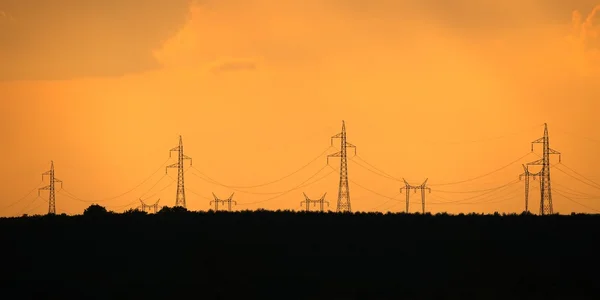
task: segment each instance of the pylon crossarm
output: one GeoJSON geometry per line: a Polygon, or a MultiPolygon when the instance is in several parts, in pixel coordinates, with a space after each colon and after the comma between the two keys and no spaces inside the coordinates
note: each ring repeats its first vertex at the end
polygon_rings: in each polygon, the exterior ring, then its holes
{"type": "Polygon", "coordinates": [[[545,137],[542,137],[533,141],[532,140],[532,144],[543,143],[545,142],[545,137]]]}
{"type": "Polygon", "coordinates": [[[553,149],[549,149],[551,148],[547,149],[550,151],[548,152],[549,154],[558,155],[559,157],[559,164],[562,160],[562,154],[560,152],[553,149]]]}
{"type": "Polygon", "coordinates": [[[328,157],[340,157],[342,156],[342,152],[341,151],[333,154],[328,155],[328,157]]]}
{"type": "Polygon", "coordinates": [[[542,165],[544,164],[544,160],[542,159],[541,159],[528,163],[526,164],[528,165],[542,165]]]}

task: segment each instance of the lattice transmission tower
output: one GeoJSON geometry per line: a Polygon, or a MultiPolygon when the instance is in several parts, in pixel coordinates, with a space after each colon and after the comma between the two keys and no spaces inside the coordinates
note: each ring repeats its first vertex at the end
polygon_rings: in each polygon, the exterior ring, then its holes
{"type": "Polygon", "coordinates": [[[219,211],[219,203],[223,204],[223,205],[227,204],[228,208],[227,207],[227,211],[232,211],[232,203],[237,206],[237,202],[233,200],[232,199],[234,195],[234,193],[231,194],[229,198],[225,199],[221,199],[218,197],[213,193],[214,200],[212,200],[210,201],[210,205],[215,204],[215,211],[219,211]]]}
{"type": "Polygon", "coordinates": [[[350,200],[348,172],[347,155],[347,148],[354,148],[354,153],[356,156],[356,146],[353,145],[347,142],[347,138],[345,125],[345,121],[342,121],[342,131],[339,133],[331,137],[331,144],[333,147],[333,139],[340,138],[340,151],[336,153],[327,156],[327,162],[329,165],[329,157],[340,157],[340,176],[337,207],[337,212],[351,212],[351,204],[350,200]]]}
{"type": "Polygon", "coordinates": [[[540,199],[540,215],[553,214],[553,209],[551,188],[550,167],[550,155],[554,154],[559,155],[559,164],[561,160],[561,153],[550,148],[548,129],[546,122],[544,125],[544,136],[532,142],[531,147],[532,153],[534,149],[534,144],[542,144],[543,150],[543,156],[541,159],[528,163],[528,165],[538,165],[542,166],[541,172],[540,187],[541,196],[540,199]]]}
{"type": "Polygon", "coordinates": [[[410,185],[403,177],[404,184],[405,182],[405,187],[401,187],[400,189],[400,193],[402,193],[404,189],[405,191],[406,189],[406,213],[409,213],[410,193],[410,189],[414,190],[415,194],[419,189],[421,191],[422,209],[422,213],[425,214],[425,190],[428,190],[430,194],[431,192],[431,188],[427,187],[427,183],[428,179],[425,180],[421,185],[415,186],[410,185]]]}
{"type": "Polygon", "coordinates": [[[542,172],[540,171],[536,173],[534,173],[530,172],[528,166],[524,165],[522,165],[525,172],[520,175],[519,176],[519,180],[521,180],[525,177],[525,212],[529,212],[528,204],[529,200],[530,180],[531,177],[534,181],[536,177],[541,177],[542,172]]]}
{"type": "Polygon", "coordinates": [[[62,189],[62,181],[55,177],[54,164],[52,160],[50,170],[43,173],[42,176],[42,180],[44,180],[44,176],[49,176],[49,185],[38,189],[38,195],[39,197],[42,190],[49,190],[49,196],[48,200],[49,206],[48,214],[52,215],[56,213],[56,193],[55,184],[60,183],[62,189]]]}
{"type": "Polygon", "coordinates": [[[188,157],[189,156],[184,155],[184,151],[182,138],[180,135],[179,140],[179,146],[176,147],[170,150],[169,154],[170,158],[172,152],[178,152],[178,159],[177,163],[170,165],[166,167],[166,172],[168,175],[168,168],[177,168],[178,172],[177,185],[176,197],[176,201],[175,206],[179,206],[185,208],[186,208],[185,190],[184,181],[184,160],[190,160],[190,165],[192,165],[192,158],[188,157]]]}
{"type": "Polygon", "coordinates": [[[311,200],[304,192],[303,194],[306,200],[301,201],[300,206],[306,205],[305,206],[306,213],[310,211],[310,204],[314,204],[312,205],[315,206],[319,203],[319,210],[320,212],[324,212],[324,204],[328,204],[326,205],[329,206],[329,202],[325,200],[326,194],[328,193],[326,193],[319,199],[311,200]]]}
{"type": "Polygon", "coordinates": [[[141,205],[138,209],[145,212],[156,213],[159,211],[159,205],[160,199],[159,199],[153,204],[147,204],[141,199],[139,199],[141,203],[141,205]]]}

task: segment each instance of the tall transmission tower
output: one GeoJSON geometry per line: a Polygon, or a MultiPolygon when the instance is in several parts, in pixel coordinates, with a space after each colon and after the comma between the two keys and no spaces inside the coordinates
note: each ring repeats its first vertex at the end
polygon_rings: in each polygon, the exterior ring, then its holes
{"type": "Polygon", "coordinates": [[[328,155],[327,160],[329,160],[329,157],[341,157],[340,168],[340,176],[337,207],[337,212],[351,212],[351,206],[349,189],[348,176],[347,153],[347,148],[354,148],[354,153],[356,156],[356,146],[353,145],[347,142],[347,137],[346,132],[345,123],[346,122],[342,121],[342,131],[339,133],[331,137],[331,144],[333,147],[333,139],[338,138],[342,141],[341,142],[340,151],[334,154],[328,155]]]}
{"type": "Polygon", "coordinates": [[[525,178],[525,212],[529,212],[528,204],[529,200],[530,179],[531,177],[534,181],[536,177],[541,177],[541,171],[534,173],[530,172],[528,166],[522,164],[524,171],[525,172],[520,175],[519,176],[519,180],[522,180],[522,178],[525,178]]]}
{"type": "Polygon", "coordinates": [[[325,200],[324,200],[326,196],[326,192],[320,199],[312,200],[304,193],[303,192],[305,199],[301,203],[300,202],[301,206],[305,205],[306,212],[310,212],[310,204],[314,205],[319,204],[319,210],[320,212],[324,212],[324,206],[325,202],[329,207],[329,202],[325,200]]]}
{"type": "Polygon", "coordinates": [[[160,201],[160,199],[159,199],[153,204],[146,204],[143,200],[139,199],[141,203],[141,206],[139,207],[141,211],[145,211],[150,212],[157,213],[159,209],[157,208],[159,207],[158,205],[160,201]]]}
{"type": "Polygon", "coordinates": [[[415,186],[410,185],[403,177],[404,184],[405,182],[405,187],[401,187],[400,189],[400,193],[402,193],[404,189],[405,191],[406,189],[406,213],[409,213],[410,193],[410,189],[414,190],[415,194],[419,189],[421,191],[422,209],[422,213],[425,214],[425,190],[428,190],[430,194],[431,192],[431,188],[427,187],[427,183],[428,179],[425,180],[421,185],[415,186]]]}
{"type": "Polygon", "coordinates": [[[42,176],[42,181],[44,178],[44,176],[49,176],[49,185],[38,189],[38,197],[42,190],[49,190],[49,200],[48,198],[49,207],[48,214],[52,214],[52,215],[56,213],[56,193],[55,184],[60,183],[62,189],[62,181],[56,178],[55,177],[54,164],[52,160],[50,170],[43,173],[42,176]]]}
{"type": "Polygon", "coordinates": [[[557,151],[550,148],[549,136],[548,131],[548,127],[546,123],[544,125],[544,136],[532,142],[531,151],[533,152],[534,148],[534,144],[542,144],[543,148],[543,157],[540,159],[533,162],[528,163],[528,165],[542,165],[540,187],[541,194],[540,201],[540,215],[553,214],[553,209],[551,188],[550,171],[550,155],[555,154],[559,155],[559,164],[561,160],[561,153],[557,151]]]}
{"type": "Polygon", "coordinates": [[[231,194],[229,198],[225,199],[221,199],[219,198],[213,193],[214,200],[212,200],[210,201],[210,205],[215,204],[215,211],[219,211],[219,203],[223,204],[223,205],[227,204],[228,206],[228,211],[232,211],[232,203],[236,205],[237,205],[237,202],[233,200],[232,199],[234,195],[234,193],[231,194]]]}
{"type": "Polygon", "coordinates": [[[178,152],[178,162],[174,164],[170,165],[166,167],[166,172],[168,175],[168,168],[177,168],[178,170],[176,201],[175,206],[179,206],[185,208],[186,208],[185,190],[184,183],[184,160],[190,160],[190,165],[192,165],[192,159],[184,154],[184,151],[182,138],[180,135],[179,140],[179,146],[176,147],[170,150],[169,154],[170,158],[173,151],[178,152]]]}

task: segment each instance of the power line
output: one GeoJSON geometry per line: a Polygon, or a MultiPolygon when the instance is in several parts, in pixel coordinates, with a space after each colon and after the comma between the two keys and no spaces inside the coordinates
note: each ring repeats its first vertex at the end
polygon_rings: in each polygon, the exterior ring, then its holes
{"type": "Polygon", "coordinates": [[[523,159],[531,154],[531,152],[527,153],[527,154],[522,156],[506,165],[499,168],[493,171],[486,173],[482,175],[478,176],[468,179],[460,181],[452,182],[437,184],[432,184],[429,186],[443,186],[452,185],[469,182],[472,181],[488,176],[507,168],[517,163],[523,159]]]}
{"type": "Polygon", "coordinates": [[[560,171],[570,177],[584,184],[589,186],[600,190],[600,187],[597,186],[589,183],[568,173],[565,171],[557,167],[555,168],[560,171]]]}
{"type": "Polygon", "coordinates": [[[144,184],[149,180],[163,168],[166,163],[170,160],[170,158],[166,160],[150,175],[141,182],[134,187],[129,190],[118,195],[113,197],[106,198],[95,200],[88,200],[80,198],[75,195],[67,190],[63,189],[62,190],[70,195],[72,199],[77,200],[82,202],[93,203],[98,203],[116,199],[124,196],[132,192],[144,184]]]}
{"type": "MultiPolygon", "coordinates": [[[[260,184],[254,185],[244,186],[228,185],[222,184],[217,181],[201,171],[194,167],[191,167],[205,177],[217,184],[227,188],[236,189],[248,189],[266,186],[279,182],[292,176],[303,170],[316,161],[320,158],[332,148],[331,146],[328,147],[316,157],[312,159],[307,163],[301,167],[290,173],[286,175],[275,180],[260,184]]],[[[245,191],[239,190],[241,193],[245,191]]]]}
{"type": "Polygon", "coordinates": [[[170,183],[169,184],[158,191],[150,196],[145,198],[146,199],[152,198],[154,197],[171,186],[172,184],[176,182],[176,180],[172,178],[170,179],[172,179],[170,183]]]}
{"type": "Polygon", "coordinates": [[[589,209],[596,212],[600,212],[600,210],[598,210],[583,204],[577,201],[576,201],[569,197],[556,191],[556,193],[560,195],[566,199],[580,205],[581,206],[589,209]]]}
{"type": "MultiPolygon", "coordinates": [[[[19,212],[18,216],[26,215],[24,214],[28,215],[32,212],[36,210],[41,207],[45,203],[39,203],[38,205],[34,207],[27,210],[27,208],[24,209],[19,212]]],[[[35,200],[39,199],[40,198],[35,198],[27,207],[35,202],[35,200]]]]}
{"type": "MultiPolygon", "coordinates": [[[[399,195],[401,195],[399,193],[393,196],[394,197],[389,197],[390,198],[389,199],[378,205],[372,208],[371,210],[377,210],[381,207],[382,207],[390,202],[395,201],[399,202],[395,204],[398,204],[400,201],[397,199],[395,198],[399,195]]],[[[385,197],[385,198],[389,198],[387,197],[385,197]]]]}
{"type": "MultiPolygon", "coordinates": [[[[451,204],[458,203],[478,198],[482,196],[488,195],[494,192],[515,184],[519,182],[518,178],[509,182],[493,189],[491,189],[487,192],[472,197],[466,198],[460,200],[444,202],[445,203],[435,203],[438,204],[451,204]]],[[[439,195],[438,198],[440,198],[439,195]]]]}
{"type": "MultiPolygon", "coordinates": [[[[231,188],[227,185],[221,183],[210,179],[211,178],[204,178],[200,175],[196,174],[192,172],[191,174],[195,176],[208,183],[212,183],[212,184],[227,188],[229,188],[234,191],[246,194],[257,195],[278,195],[286,192],[287,190],[285,191],[271,192],[253,192],[245,190],[243,190],[235,188],[231,188]]],[[[317,173],[317,174],[321,172],[323,168],[327,168],[327,165],[326,165],[320,169],[317,173]]]]}
{"type": "Polygon", "coordinates": [[[4,211],[5,210],[19,203],[25,199],[29,196],[35,191],[38,190],[39,186],[44,181],[39,181],[41,182],[37,184],[36,187],[35,187],[27,193],[27,194],[20,198],[16,201],[12,203],[7,206],[6,206],[1,209],[0,210],[4,211]]]}
{"type": "Polygon", "coordinates": [[[583,175],[580,173],[579,173],[563,163],[560,163],[561,166],[563,166],[574,173],[578,175],[584,179],[595,185],[596,187],[600,188],[600,184],[599,184],[583,175]]]}
{"type": "Polygon", "coordinates": [[[484,197],[477,199],[477,201],[469,202],[463,202],[464,200],[455,201],[449,200],[440,196],[435,194],[430,196],[435,199],[436,197],[444,201],[438,202],[429,202],[430,204],[439,205],[451,204],[456,205],[473,205],[488,204],[499,203],[504,202],[510,199],[509,195],[518,191],[520,187],[514,186],[517,188],[510,189],[506,195],[498,196],[500,195],[489,194],[484,197]],[[499,201],[493,201],[499,199],[503,199],[499,201]]]}
{"type": "Polygon", "coordinates": [[[574,192],[567,190],[563,190],[559,188],[557,190],[556,186],[556,183],[552,183],[554,184],[554,189],[559,191],[559,192],[568,194],[577,199],[600,199],[600,196],[593,196],[585,194],[574,192]]]}
{"type": "Polygon", "coordinates": [[[359,184],[355,181],[350,180],[350,182],[359,187],[363,189],[381,197],[397,201],[398,199],[384,195],[373,190],[365,187],[365,186],[359,184]]]}
{"type": "Polygon", "coordinates": [[[363,166],[355,161],[353,162],[360,166],[372,172],[373,173],[378,175],[395,181],[401,182],[403,181],[399,179],[392,176],[371,164],[365,160],[360,156],[359,155],[355,155],[356,159],[357,158],[378,172],[375,172],[368,168],[364,166],[363,166]]]}
{"type": "Polygon", "coordinates": [[[521,130],[516,130],[499,136],[483,138],[474,140],[454,141],[453,142],[449,141],[442,141],[438,140],[432,141],[428,141],[428,143],[435,144],[445,144],[449,145],[468,144],[485,142],[502,139],[507,138],[513,136],[520,135],[532,130],[537,129],[541,126],[545,125],[544,124],[541,124],[533,126],[530,128],[525,130],[519,129],[521,130]]]}
{"type": "Polygon", "coordinates": [[[332,174],[335,171],[331,171],[323,176],[313,181],[314,182],[306,183],[309,181],[317,175],[323,170],[328,167],[330,166],[328,165],[319,170],[319,171],[310,177],[302,183],[299,185],[285,192],[278,195],[264,200],[252,202],[244,203],[238,203],[238,205],[249,205],[262,203],[266,202],[271,201],[289,193],[296,190],[316,183],[322,180],[332,174]]]}
{"type": "Polygon", "coordinates": [[[38,197],[35,198],[19,211],[19,213],[15,214],[18,216],[24,214],[24,212],[27,214],[33,210],[36,209],[42,205],[44,203],[41,203],[33,209],[30,209],[28,212],[27,210],[32,204],[36,202],[36,200],[40,199],[39,195],[38,197]]]}

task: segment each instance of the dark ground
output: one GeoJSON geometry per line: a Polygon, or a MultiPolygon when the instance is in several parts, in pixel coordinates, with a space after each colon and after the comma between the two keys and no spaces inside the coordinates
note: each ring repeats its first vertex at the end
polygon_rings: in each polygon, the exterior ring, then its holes
{"type": "Polygon", "coordinates": [[[56,216],[0,219],[1,258],[0,275],[1,299],[144,299],[504,299],[600,299],[599,247],[600,215],[544,216],[521,215],[499,216],[467,215],[463,216],[386,214],[330,214],[282,212],[195,213],[165,210],[153,216],[139,213],[109,214],[89,210],[82,216],[56,216]]]}

